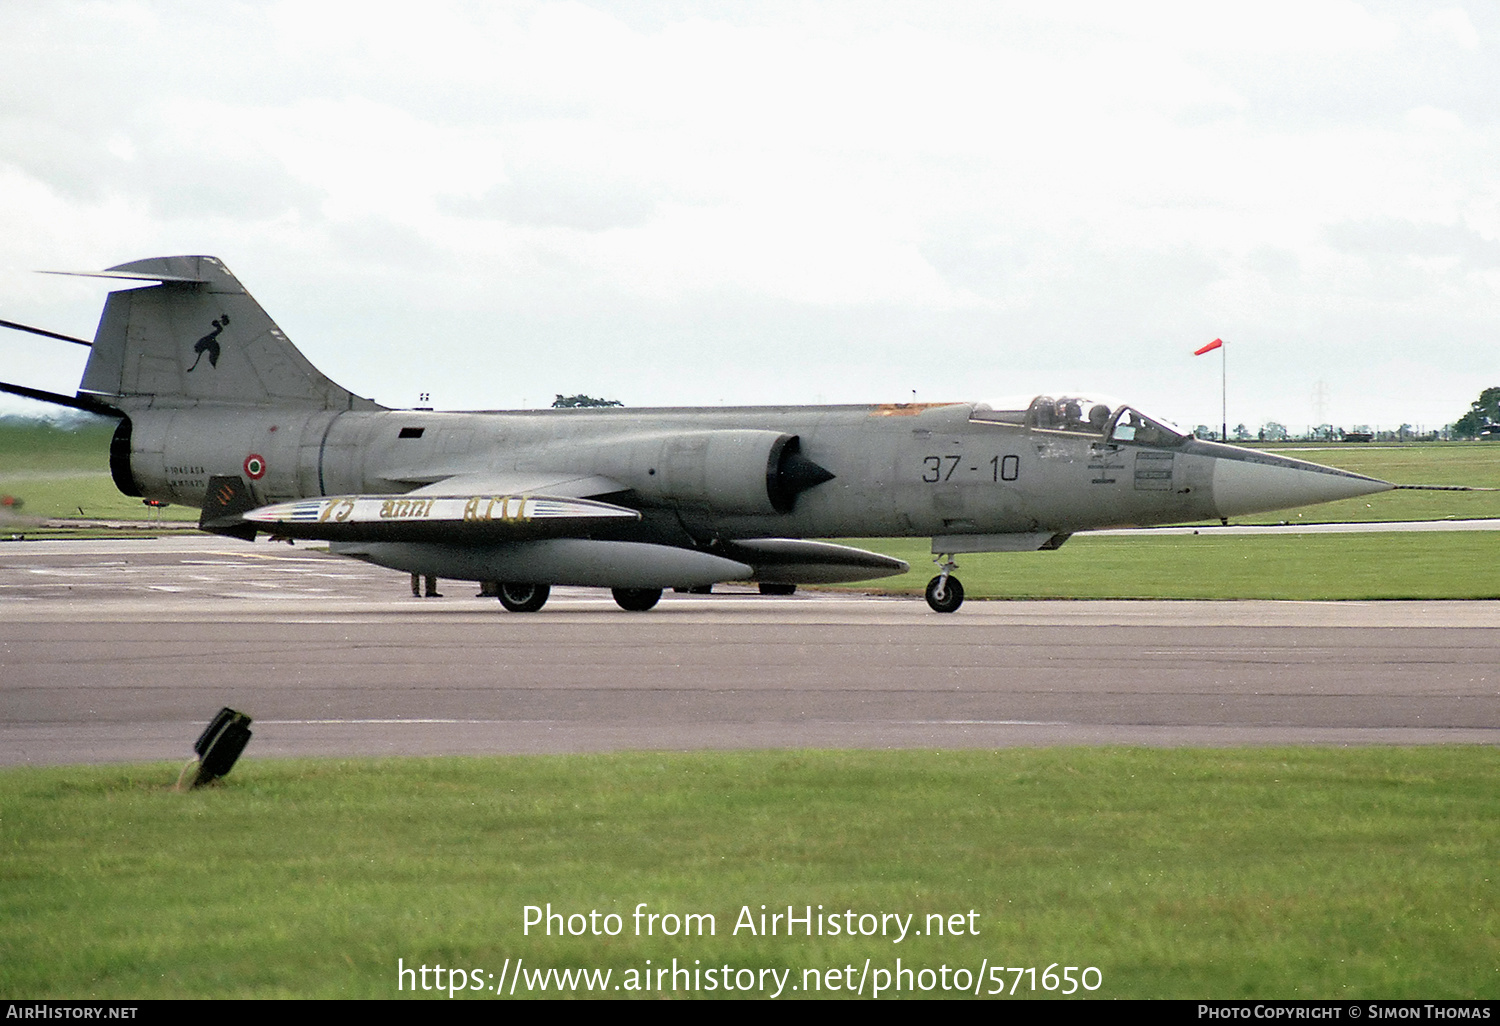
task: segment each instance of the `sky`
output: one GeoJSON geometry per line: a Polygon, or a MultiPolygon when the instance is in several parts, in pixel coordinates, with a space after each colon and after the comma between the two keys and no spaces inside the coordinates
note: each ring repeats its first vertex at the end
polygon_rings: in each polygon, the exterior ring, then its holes
{"type": "MultiPolygon", "coordinates": [[[[1458,418],[1500,369],[1500,15],[1495,6],[1315,1],[1206,4],[856,2],[194,3],[54,0],[0,5],[0,317],[91,338],[109,282],[34,274],[38,270],[94,270],[155,255],[219,256],[307,356],[338,383],[388,405],[487,410],[547,406],[557,393],[612,397],[632,406],[939,401],[1078,391],[1116,396],[1186,426],[1220,423],[1221,353],[1191,354],[1223,337],[1229,425],[1441,426],[1458,418]]],[[[72,394],[87,356],[83,348],[0,329],[0,380],[72,394]]],[[[0,398],[0,412],[41,412],[40,405],[0,398]]]]}

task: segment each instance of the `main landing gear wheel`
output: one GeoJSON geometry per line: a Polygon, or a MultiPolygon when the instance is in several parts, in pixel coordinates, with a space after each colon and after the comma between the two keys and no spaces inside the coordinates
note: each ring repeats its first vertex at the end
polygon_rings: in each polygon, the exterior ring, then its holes
{"type": "Polygon", "coordinates": [[[790,596],[795,594],[797,586],[793,584],[766,582],[761,582],[758,587],[761,595],[768,596],[790,596]]]}
{"type": "Polygon", "coordinates": [[[539,611],[547,601],[550,593],[550,586],[545,584],[501,583],[498,587],[498,598],[506,610],[513,612],[526,613],[539,611]]]}
{"type": "Polygon", "coordinates": [[[617,604],[626,611],[643,612],[652,609],[660,600],[662,593],[662,589],[655,589],[643,588],[638,589],[628,588],[616,588],[611,591],[617,604]]]}
{"type": "Polygon", "coordinates": [[[939,575],[931,580],[926,588],[925,596],[928,604],[935,612],[948,613],[956,611],[964,601],[964,589],[957,577],[949,576],[939,575]]]}

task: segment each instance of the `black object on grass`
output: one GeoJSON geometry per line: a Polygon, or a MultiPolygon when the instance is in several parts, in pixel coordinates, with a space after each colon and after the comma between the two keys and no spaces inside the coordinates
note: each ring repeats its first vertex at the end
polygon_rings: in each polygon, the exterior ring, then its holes
{"type": "Polygon", "coordinates": [[[228,774],[252,736],[249,725],[252,721],[251,717],[224,706],[200,736],[194,746],[200,763],[197,775],[192,786],[201,786],[228,774]]]}

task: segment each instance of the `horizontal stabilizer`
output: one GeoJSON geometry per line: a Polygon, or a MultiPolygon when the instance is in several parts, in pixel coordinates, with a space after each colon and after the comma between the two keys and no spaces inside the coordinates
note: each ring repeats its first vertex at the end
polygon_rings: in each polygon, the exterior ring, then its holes
{"type": "Polygon", "coordinates": [[[213,257],[191,256],[150,258],[118,265],[99,272],[55,271],[40,272],[48,274],[122,280],[135,280],[185,284],[204,284],[213,280],[213,267],[205,268],[202,262],[206,260],[216,267],[218,262],[213,257]]]}

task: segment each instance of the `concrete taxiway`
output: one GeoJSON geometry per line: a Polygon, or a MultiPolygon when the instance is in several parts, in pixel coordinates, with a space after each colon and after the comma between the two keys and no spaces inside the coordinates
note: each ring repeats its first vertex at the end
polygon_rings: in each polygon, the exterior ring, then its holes
{"type": "Polygon", "coordinates": [[[23,542],[0,545],[0,764],[38,764],[186,758],[199,729],[222,704],[255,716],[250,755],[514,753],[752,747],[986,747],[1058,744],[1234,745],[1239,744],[1500,743],[1500,602],[971,602],[953,616],[933,614],[922,601],[820,594],[768,599],[741,588],[710,596],[668,595],[652,613],[623,613],[604,592],[560,588],[541,614],[508,614],[469,583],[445,582],[441,599],[412,599],[405,576],[301,548],[194,536],[132,541],[23,542]]]}

